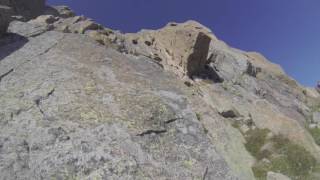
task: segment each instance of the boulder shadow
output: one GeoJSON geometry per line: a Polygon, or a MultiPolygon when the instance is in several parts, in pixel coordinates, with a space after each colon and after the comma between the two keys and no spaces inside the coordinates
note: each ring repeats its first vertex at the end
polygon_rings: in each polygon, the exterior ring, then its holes
{"type": "Polygon", "coordinates": [[[211,81],[214,83],[222,83],[224,80],[220,77],[215,68],[209,66],[209,60],[206,58],[208,57],[211,40],[211,38],[205,34],[201,32],[200,32],[197,37],[194,47],[194,52],[188,57],[187,66],[187,74],[192,80],[194,76],[195,77],[211,81]]]}
{"type": "Polygon", "coordinates": [[[8,33],[6,34],[0,38],[0,62],[5,58],[14,52],[18,50],[24,46],[29,40],[25,37],[17,34],[12,33],[8,33]]]}

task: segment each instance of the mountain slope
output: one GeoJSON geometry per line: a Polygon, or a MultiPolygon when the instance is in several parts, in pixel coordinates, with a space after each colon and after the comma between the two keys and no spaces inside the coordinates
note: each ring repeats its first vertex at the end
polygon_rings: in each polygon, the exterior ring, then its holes
{"type": "Polygon", "coordinates": [[[320,176],[317,169],[320,153],[318,142],[319,110],[320,95],[315,89],[305,88],[286,75],[281,67],[270,62],[258,53],[241,51],[230,47],[216,37],[209,29],[194,21],[182,23],[170,23],[160,30],[143,30],[137,33],[125,34],[106,28],[83,16],[77,16],[66,6],[45,8],[41,11],[43,15],[26,22],[16,20],[11,22],[7,32],[0,40],[0,179],[199,179],[269,179],[286,176],[292,179],[316,179],[320,176]]]}

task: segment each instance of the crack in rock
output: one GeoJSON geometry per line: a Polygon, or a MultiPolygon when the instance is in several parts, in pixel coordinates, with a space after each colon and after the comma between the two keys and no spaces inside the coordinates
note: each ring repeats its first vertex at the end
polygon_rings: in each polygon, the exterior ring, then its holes
{"type": "Polygon", "coordinates": [[[175,122],[175,121],[183,119],[184,118],[178,117],[180,118],[176,118],[170,119],[166,121],[165,120],[165,124],[169,124],[175,122]]]}
{"type": "Polygon", "coordinates": [[[9,71],[1,75],[0,76],[0,82],[1,82],[3,78],[7,76],[14,71],[14,69],[10,69],[9,71]]]}
{"type": "Polygon", "coordinates": [[[51,46],[39,54],[37,55],[40,56],[41,56],[47,53],[52,49],[57,46],[59,42],[61,39],[60,39],[51,46]]]}
{"type": "Polygon", "coordinates": [[[47,100],[48,98],[54,94],[55,88],[54,88],[45,95],[47,96],[41,96],[37,97],[34,101],[40,112],[44,117],[46,116],[44,112],[41,107],[41,103],[43,100],[47,100]]]}
{"type": "MultiPolygon", "coordinates": [[[[139,134],[136,135],[139,136],[143,136],[153,134],[158,134],[156,135],[166,133],[167,131],[166,126],[165,129],[155,130],[147,130],[139,134]]],[[[183,119],[184,118],[179,117],[177,118],[175,118],[164,121],[165,126],[167,124],[169,124],[175,122],[175,121],[183,119]]]]}
{"type": "Polygon", "coordinates": [[[151,134],[162,134],[167,132],[167,130],[165,129],[163,130],[148,130],[141,133],[136,136],[143,136],[151,134]]]}
{"type": "Polygon", "coordinates": [[[208,168],[207,166],[203,175],[202,180],[205,180],[207,176],[208,172],[208,168]]]}

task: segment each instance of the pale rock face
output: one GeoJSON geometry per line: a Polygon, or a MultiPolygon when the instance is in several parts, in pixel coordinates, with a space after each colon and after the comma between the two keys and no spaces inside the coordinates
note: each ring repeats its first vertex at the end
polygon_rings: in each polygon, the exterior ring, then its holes
{"type": "Polygon", "coordinates": [[[208,61],[209,65],[212,69],[216,71],[216,73],[221,80],[217,82],[221,82],[225,80],[228,81],[233,81],[238,77],[247,72],[249,67],[248,60],[248,58],[242,54],[227,46],[224,42],[220,41],[213,41],[210,46],[208,61]]]}
{"type": "Polygon", "coordinates": [[[320,94],[319,93],[316,89],[317,88],[313,88],[307,87],[306,89],[305,87],[306,93],[306,95],[310,97],[315,99],[320,98],[320,94]]]}
{"type": "Polygon", "coordinates": [[[29,23],[42,25],[45,24],[52,24],[57,21],[59,20],[59,18],[52,15],[41,15],[34,19],[29,21],[29,23]]]}
{"type": "Polygon", "coordinates": [[[320,124],[320,112],[314,112],[313,115],[313,119],[312,119],[314,123],[319,124],[320,124]]]}
{"type": "Polygon", "coordinates": [[[283,70],[279,65],[272,63],[265,58],[264,56],[259,53],[255,52],[248,52],[244,55],[247,55],[249,58],[250,62],[254,65],[258,67],[260,67],[264,70],[270,73],[278,75],[282,75],[285,74],[283,70]]]}

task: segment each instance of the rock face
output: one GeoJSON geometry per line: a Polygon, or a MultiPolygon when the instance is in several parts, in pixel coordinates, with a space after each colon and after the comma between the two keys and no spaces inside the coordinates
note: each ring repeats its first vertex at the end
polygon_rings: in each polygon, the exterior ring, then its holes
{"type": "Polygon", "coordinates": [[[193,21],[180,24],[174,23],[170,23],[165,27],[158,31],[144,30],[136,34],[125,34],[125,44],[126,48],[130,53],[142,55],[149,57],[157,61],[163,65],[165,69],[170,70],[180,76],[180,77],[198,75],[204,72],[205,67],[207,60],[211,38],[209,34],[211,32],[202,25],[193,21]]]}
{"type": "MultiPolygon", "coordinates": [[[[0,39],[0,179],[182,179],[207,179],[218,180],[231,179],[250,180],[256,178],[252,168],[256,169],[258,163],[272,162],[272,155],[260,159],[252,154],[248,145],[248,133],[258,129],[267,129],[269,139],[278,135],[301,146],[318,161],[320,161],[320,149],[306,127],[307,123],[315,123],[316,116],[320,111],[320,94],[313,88],[305,88],[289,77],[285,73],[279,66],[272,63],[258,53],[246,52],[232,48],[216,38],[210,30],[196,22],[170,23],[160,30],[144,30],[134,34],[125,34],[106,28],[83,16],[77,16],[66,6],[47,7],[44,14],[27,22],[13,21],[8,28],[8,35],[0,39]]],[[[293,175],[280,172],[285,175],[268,172],[276,170],[266,169],[263,179],[278,179],[293,175]]],[[[316,177],[320,176],[315,172],[311,172],[316,177]]],[[[41,0],[39,7],[43,6],[41,0]]]]}
{"type": "MultiPolygon", "coordinates": [[[[75,177],[89,178],[134,179],[152,178],[159,179],[170,177],[176,179],[194,178],[221,179],[236,179],[228,167],[225,161],[210,142],[190,105],[188,93],[183,83],[178,81],[173,75],[165,73],[161,68],[146,58],[123,55],[113,49],[107,49],[84,36],[57,32],[46,32],[30,39],[28,43],[1,61],[0,71],[1,75],[1,127],[0,139],[1,145],[1,175],[5,180],[13,177],[25,179],[38,179],[48,177],[61,179],[75,177]]],[[[7,47],[2,47],[0,53],[7,47]]]]}

